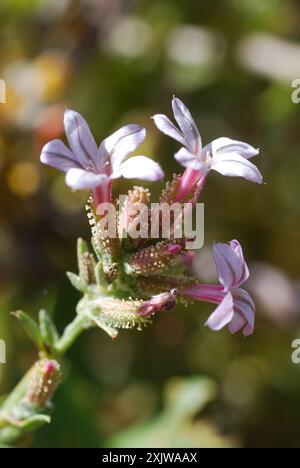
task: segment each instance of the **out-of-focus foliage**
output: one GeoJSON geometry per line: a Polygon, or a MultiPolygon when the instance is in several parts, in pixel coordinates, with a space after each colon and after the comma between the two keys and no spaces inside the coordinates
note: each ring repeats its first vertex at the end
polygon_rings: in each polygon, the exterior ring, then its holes
{"type": "MultiPolygon", "coordinates": [[[[0,388],[6,393],[34,360],[33,348],[9,314],[9,310],[20,308],[34,312],[41,308],[51,311],[61,329],[72,318],[77,297],[64,275],[66,270],[75,270],[75,244],[78,236],[89,239],[89,230],[84,213],[85,193],[73,193],[65,186],[63,176],[39,163],[40,148],[51,139],[63,137],[62,117],[65,106],[76,109],[86,117],[99,141],[123,123],[139,123],[147,128],[148,137],[142,152],[160,161],[169,178],[179,167],[172,156],[179,145],[159,134],[149,117],[158,112],[169,114],[172,93],[182,98],[196,117],[205,143],[221,135],[244,140],[262,149],[257,162],[265,177],[266,185],[261,187],[215,175],[210,176],[202,198],[206,206],[206,246],[200,254],[203,267],[199,273],[206,281],[214,275],[208,248],[214,240],[224,242],[237,237],[242,243],[253,272],[249,287],[258,304],[256,331],[252,338],[232,337],[225,331],[214,333],[202,327],[211,307],[201,305],[164,314],[142,333],[124,331],[115,343],[97,332],[90,332],[78,340],[65,365],[65,380],[57,394],[53,423],[39,432],[31,442],[36,447],[129,445],[143,444],[148,434],[158,444],[160,434],[171,430],[174,404],[162,402],[165,385],[175,375],[186,379],[186,390],[191,385],[193,408],[187,409],[165,445],[225,446],[238,443],[243,446],[300,446],[300,367],[291,362],[291,341],[300,337],[299,303],[300,253],[299,245],[300,227],[300,140],[299,136],[300,106],[291,101],[291,81],[300,77],[300,6],[295,0],[188,0],[2,0],[0,6],[1,53],[0,58],[0,76],[7,84],[6,104],[0,104],[0,336],[7,341],[7,365],[0,365],[0,388]],[[208,384],[188,380],[194,375],[204,375],[213,380],[218,390],[215,398],[202,386],[208,384]],[[199,416],[198,411],[206,399],[210,401],[199,416]],[[142,429],[136,439],[133,427],[142,429]]],[[[123,180],[117,187],[122,192],[130,185],[123,180]]]]}
{"type": "Polygon", "coordinates": [[[222,448],[235,447],[233,440],[223,438],[218,433],[215,427],[207,421],[198,420],[194,423],[193,419],[198,412],[210,401],[215,397],[215,385],[207,379],[203,379],[196,377],[191,377],[188,379],[172,379],[168,384],[166,395],[166,400],[163,408],[159,415],[152,419],[146,421],[146,423],[136,425],[118,434],[106,443],[108,447],[139,447],[143,448],[156,447],[195,447],[208,448],[212,446],[222,448]]]}

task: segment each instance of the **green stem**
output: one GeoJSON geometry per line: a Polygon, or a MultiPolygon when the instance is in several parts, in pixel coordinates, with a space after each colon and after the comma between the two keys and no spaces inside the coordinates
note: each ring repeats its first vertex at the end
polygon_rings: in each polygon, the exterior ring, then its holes
{"type": "Polygon", "coordinates": [[[58,358],[62,357],[71,346],[81,333],[92,326],[91,322],[90,322],[84,317],[78,314],[73,321],[66,327],[62,336],[58,341],[55,346],[55,357],[58,358]]]}
{"type": "Polygon", "coordinates": [[[10,413],[13,408],[21,399],[24,395],[29,381],[35,365],[35,363],[27,372],[6,399],[1,406],[0,413],[0,421],[10,415],[10,413]]]}
{"type": "Polygon", "coordinates": [[[0,448],[7,447],[11,447],[14,442],[19,440],[23,433],[24,433],[24,429],[10,422],[14,417],[13,412],[23,398],[25,394],[32,375],[34,370],[35,363],[27,372],[6,399],[1,406],[0,411],[0,448]]]}

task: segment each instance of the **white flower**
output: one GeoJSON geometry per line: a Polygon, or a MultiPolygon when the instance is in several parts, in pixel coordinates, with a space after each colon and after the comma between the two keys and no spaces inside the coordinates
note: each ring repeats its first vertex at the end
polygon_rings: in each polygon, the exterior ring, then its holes
{"type": "Polygon", "coordinates": [[[130,154],[144,141],[146,134],[145,129],[137,125],[126,125],[107,138],[97,147],[96,143],[84,118],[77,112],[70,110],[66,110],[64,120],[65,132],[69,143],[70,149],[60,140],[54,140],[45,145],[41,154],[41,162],[56,168],[66,173],[66,184],[74,189],[94,189],[105,186],[115,179],[122,176],[126,178],[135,178],[152,181],[163,179],[164,174],[160,166],[146,156],[137,156],[127,159],[130,154]]]}
{"type": "Polygon", "coordinates": [[[241,177],[260,184],[264,181],[257,167],[248,160],[260,152],[248,144],[240,141],[236,141],[229,138],[223,137],[216,139],[209,144],[203,147],[201,137],[198,129],[190,112],[180,99],[174,97],[172,101],[172,105],[174,117],[179,127],[179,129],[172,123],[168,117],[162,114],[157,114],[153,116],[154,122],[160,131],[181,143],[183,146],[174,156],[177,161],[183,166],[192,170],[198,171],[203,175],[207,174],[212,169],[226,176],[241,177]]]}

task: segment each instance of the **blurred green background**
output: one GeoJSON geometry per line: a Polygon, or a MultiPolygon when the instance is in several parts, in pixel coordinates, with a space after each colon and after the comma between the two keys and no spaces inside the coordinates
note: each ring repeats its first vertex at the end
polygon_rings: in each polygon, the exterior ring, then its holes
{"type": "MultiPolygon", "coordinates": [[[[211,174],[202,198],[206,206],[206,244],[200,255],[202,280],[209,281],[215,278],[209,249],[214,240],[224,242],[236,237],[242,244],[253,274],[248,286],[258,306],[255,335],[247,339],[223,331],[216,334],[202,326],[213,307],[201,305],[166,313],[141,333],[124,330],[115,342],[97,329],[81,336],[65,361],[65,379],[56,395],[53,422],[27,441],[34,447],[181,446],[300,447],[300,366],[291,362],[292,340],[300,337],[300,183],[300,105],[291,103],[292,81],[300,76],[300,6],[296,0],[79,0],[2,0],[0,7],[0,76],[7,84],[7,103],[0,105],[0,336],[7,341],[7,365],[0,365],[0,392],[8,392],[35,359],[34,349],[8,311],[21,307],[35,315],[40,307],[49,308],[61,330],[71,319],[79,296],[66,279],[65,270],[76,270],[75,245],[78,236],[89,239],[89,227],[83,210],[86,194],[72,192],[65,187],[63,175],[38,163],[41,147],[51,139],[63,137],[62,117],[65,106],[75,109],[85,116],[99,142],[123,123],[138,123],[147,127],[148,137],[142,152],[160,161],[168,177],[180,169],[172,156],[179,145],[158,133],[149,117],[155,113],[171,114],[170,99],[174,93],[189,106],[198,123],[205,143],[222,135],[243,140],[262,150],[255,162],[265,176],[266,185],[260,186],[211,174]]],[[[122,182],[115,187],[124,192],[130,183],[122,182]]],[[[160,183],[150,186],[154,195],[159,193],[160,183]]]]}

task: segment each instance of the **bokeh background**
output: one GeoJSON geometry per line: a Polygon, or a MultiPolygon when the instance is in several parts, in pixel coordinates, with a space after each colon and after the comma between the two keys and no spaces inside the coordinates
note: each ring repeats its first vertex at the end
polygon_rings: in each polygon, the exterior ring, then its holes
{"type": "MultiPolygon", "coordinates": [[[[0,365],[0,390],[7,393],[36,358],[34,349],[8,311],[22,307],[35,316],[40,307],[47,308],[53,315],[61,331],[73,316],[78,296],[66,279],[65,270],[76,271],[75,246],[77,236],[89,239],[89,230],[84,211],[85,193],[73,193],[65,187],[63,175],[39,164],[40,149],[50,139],[63,137],[62,119],[65,106],[78,110],[87,118],[98,142],[124,123],[138,123],[147,127],[148,137],[142,152],[160,161],[169,177],[179,168],[172,155],[179,145],[158,133],[149,117],[157,112],[171,114],[170,102],[173,94],[183,99],[193,112],[205,142],[223,135],[247,141],[262,151],[255,162],[264,174],[266,185],[260,186],[211,174],[202,198],[206,206],[205,245],[200,254],[200,276],[207,282],[214,278],[210,247],[214,240],[224,242],[237,237],[243,245],[253,274],[247,286],[258,304],[256,331],[252,337],[230,336],[227,330],[215,334],[203,326],[211,306],[199,305],[166,313],[144,332],[123,331],[114,342],[102,332],[94,330],[81,337],[68,355],[65,364],[65,379],[56,396],[52,424],[42,429],[26,442],[35,447],[165,446],[224,447],[300,447],[300,366],[291,363],[292,341],[300,336],[300,183],[300,106],[291,102],[292,81],[300,76],[300,6],[296,0],[20,0],[2,0],[0,7],[1,52],[0,59],[0,77],[7,83],[7,103],[0,105],[0,336],[7,341],[7,365],[0,365]]],[[[161,184],[152,184],[153,196],[158,194],[161,184]]],[[[130,184],[122,182],[116,188],[124,191],[130,184]]]]}

